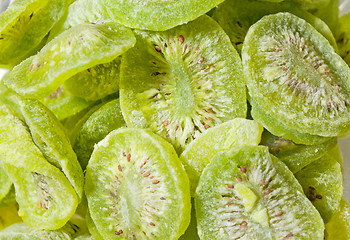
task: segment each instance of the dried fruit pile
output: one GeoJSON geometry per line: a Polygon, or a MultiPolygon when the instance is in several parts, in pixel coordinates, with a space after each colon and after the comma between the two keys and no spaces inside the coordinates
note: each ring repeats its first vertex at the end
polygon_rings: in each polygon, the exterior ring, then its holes
{"type": "Polygon", "coordinates": [[[86,0],[16,0],[0,16],[0,67],[10,69],[0,83],[0,239],[265,239],[350,239],[350,207],[343,194],[342,154],[336,140],[350,133],[350,38],[349,15],[338,18],[338,0],[180,0],[176,1],[86,0]]]}

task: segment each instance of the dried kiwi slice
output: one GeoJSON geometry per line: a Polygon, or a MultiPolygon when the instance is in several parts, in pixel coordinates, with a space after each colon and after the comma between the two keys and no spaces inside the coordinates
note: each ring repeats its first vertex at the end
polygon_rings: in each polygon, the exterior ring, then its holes
{"type": "Polygon", "coordinates": [[[160,1],[150,0],[139,1],[125,0],[100,0],[101,4],[103,4],[108,11],[110,16],[113,20],[131,28],[158,31],[163,31],[188,22],[197,18],[210,10],[225,0],[179,0],[175,1],[171,0],[164,0],[160,1]]]}
{"type": "Polygon", "coordinates": [[[17,114],[24,122],[29,129],[28,129],[31,136],[32,140],[40,150],[45,158],[52,164],[63,172],[74,188],[80,200],[82,198],[83,190],[83,173],[69,140],[63,127],[50,110],[43,106],[40,101],[32,99],[27,99],[20,96],[9,89],[2,85],[0,87],[0,96],[6,96],[6,103],[8,103],[17,110],[17,114]]]}
{"type": "Polygon", "coordinates": [[[285,138],[275,136],[265,130],[262,135],[261,144],[262,145],[268,146],[270,153],[276,156],[280,160],[286,164],[290,171],[295,173],[314,161],[318,159],[332,149],[337,145],[337,138],[333,138],[323,143],[316,145],[309,145],[295,144],[293,141],[284,139],[285,138]]]}
{"type": "Polygon", "coordinates": [[[215,155],[226,150],[244,145],[258,145],[260,141],[263,128],[260,123],[250,120],[237,118],[232,120],[231,120],[207,130],[204,134],[201,135],[188,145],[184,151],[180,156],[180,159],[189,177],[191,190],[191,196],[195,196],[195,191],[200,177],[204,168],[211,160],[215,155]]]}
{"type": "Polygon", "coordinates": [[[215,157],[205,169],[200,179],[195,198],[195,203],[199,235],[201,239],[313,239],[323,239],[324,231],[324,224],[320,215],[311,203],[305,196],[301,187],[293,175],[283,163],[275,157],[269,154],[267,146],[245,146],[240,149],[233,149],[215,157]]]}
{"type": "Polygon", "coordinates": [[[246,94],[242,76],[241,61],[236,51],[230,42],[228,37],[215,21],[205,15],[189,23],[164,32],[135,31],[137,38],[137,45],[124,54],[121,68],[120,91],[120,100],[123,116],[128,126],[133,127],[149,128],[173,144],[178,153],[182,152],[187,144],[209,128],[234,118],[246,116],[246,94]]]}
{"type": "Polygon", "coordinates": [[[346,240],[350,239],[350,205],[347,200],[343,197],[340,203],[340,205],[338,211],[334,214],[330,220],[326,225],[325,234],[325,240],[346,240]]]}
{"type": "Polygon", "coordinates": [[[41,99],[49,95],[57,89],[63,82],[77,73],[96,65],[109,62],[113,60],[135,44],[135,39],[130,29],[128,29],[115,23],[102,23],[100,24],[82,24],[74,27],[64,32],[47,44],[38,54],[31,57],[22,62],[18,65],[7,75],[3,79],[4,83],[20,94],[32,98],[41,99]]]}
{"type": "Polygon", "coordinates": [[[56,167],[48,162],[39,149],[33,142],[33,140],[26,126],[5,105],[0,105],[0,151],[2,166],[14,184],[16,191],[16,199],[19,205],[19,214],[26,224],[37,229],[56,229],[62,227],[70,218],[73,215],[78,204],[78,197],[74,189],[63,173],[56,167]]]}
{"type": "Polygon", "coordinates": [[[53,26],[60,18],[63,14],[68,6],[71,0],[16,0],[8,7],[6,11],[0,14],[0,67],[13,67],[22,60],[38,46],[53,26]]]}
{"type": "Polygon", "coordinates": [[[113,131],[105,138],[96,145],[86,170],[86,178],[85,191],[91,217],[99,233],[106,239],[178,239],[185,231],[190,221],[190,195],[188,178],[174,149],[169,143],[157,135],[148,130],[123,128],[113,131]]]}
{"type": "Polygon", "coordinates": [[[119,88],[119,77],[120,69],[121,57],[119,57],[114,60],[105,64],[100,64],[77,74],[67,80],[64,84],[64,88],[73,95],[84,99],[90,101],[95,101],[103,98],[111,94],[118,92],[119,88]]]}
{"type": "Polygon", "coordinates": [[[72,240],[79,236],[88,233],[87,228],[85,222],[85,220],[81,218],[76,217],[68,221],[62,228],[55,230],[37,230],[32,228],[28,226],[24,223],[16,223],[8,227],[0,232],[0,240],[12,239],[21,240],[34,240],[53,239],[68,240],[72,240]]]}
{"type": "Polygon", "coordinates": [[[338,209],[343,193],[342,174],[340,165],[331,155],[327,154],[317,160],[311,163],[307,166],[295,174],[295,176],[303,188],[305,194],[308,198],[314,205],[321,215],[325,223],[329,221],[332,216],[338,209]]]}
{"type": "Polygon", "coordinates": [[[78,125],[78,130],[72,130],[78,132],[75,137],[73,141],[73,148],[77,155],[79,162],[84,170],[89,160],[95,144],[102,140],[111,131],[125,126],[125,122],[121,113],[119,99],[115,99],[102,105],[99,109],[92,109],[92,113],[90,112],[87,113],[88,117],[81,127],[78,125]]]}
{"type": "Polygon", "coordinates": [[[233,44],[240,53],[245,36],[250,26],[266,15],[281,12],[289,12],[304,19],[308,22],[325,37],[327,38],[333,47],[337,48],[336,42],[331,30],[329,28],[323,21],[306,11],[301,10],[299,6],[298,8],[293,1],[285,1],[281,3],[246,0],[228,0],[218,6],[213,17],[223,28],[230,38],[233,44]]]}
{"type": "MultiPolygon", "coordinates": [[[[350,69],[323,36],[319,33],[309,24],[303,20],[289,13],[279,13],[264,17],[252,26],[247,33],[242,51],[242,55],[245,77],[250,96],[256,103],[256,106],[268,115],[273,116],[274,120],[299,133],[331,137],[340,135],[349,131],[350,125],[350,95],[350,69]]],[[[264,124],[264,119],[254,119],[260,121],[264,124]]],[[[275,133],[269,129],[275,136],[275,133]]]]}

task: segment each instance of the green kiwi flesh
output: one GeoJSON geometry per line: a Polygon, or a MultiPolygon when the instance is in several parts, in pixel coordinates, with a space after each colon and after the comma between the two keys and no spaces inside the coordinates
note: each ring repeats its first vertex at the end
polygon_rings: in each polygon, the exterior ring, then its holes
{"type": "Polygon", "coordinates": [[[0,66],[2,67],[11,68],[21,61],[37,47],[45,37],[56,22],[58,21],[65,11],[69,4],[69,0],[17,0],[8,7],[6,11],[0,14],[0,66]]]}
{"type": "Polygon", "coordinates": [[[307,166],[295,174],[295,178],[296,177],[303,188],[305,194],[308,198],[314,205],[321,215],[325,223],[327,223],[335,212],[337,211],[341,200],[343,195],[343,185],[341,168],[339,163],[330,155],[326,154],[317,160],[311,163],[307,166]]]}
{"type": "Polygon", "coordinates": [[[1,105],[0,110],[0,138],[0,150],[2,166],[9,176],[15,187],[16,193],[16,199],[19,205],[19,214],[26,224],[37,229],[56,229],[62,227],[70,218],[73,215],[78,204],[78,197],[74,189],[63,173],[56,167],[48,162],[39,149],[33,142],[32,137],[23,122],[17,118],[11,110],[4,105],[1,105]]]}
{"type": "Polygon", "coordinates": [[[234,149],[218,155],[207,165],[201,177],[196,191],[195,204],[199,235],[201,239],[305,239],[323,239],[324,231],[324,224],[320,215],[308,199],[304,196],[303,190],[294,176],[282,162],[268,153],[268,148],[263,146],[244,146],[239,149],[234,149]]]}
{"type": "Polygon", "coordinates": [[[285,138],[275,136],[265,130],[262,135],[261,144],[269,147],[269,152],[275,156],[280,160],[286,164],[290,171],[294,173],[298,172],[301,169],[319,158],[335,147],[337,144],[337,138],[333,138],[323,143],[316,145],[311,145],[295,144],[293,141],[284,139],[285,138]]]}
{"type": "Polygon", "coordinates": [[[334,50],[327,40],[308,23],[301,19],[289,13],[279,13],[263,17],[250,28],[246,36],[242,51],[242,55],[245,77],[250,96],[262,110],[287,127],[302,133],[327,137],[339,136],[349,131],[350,125],[350,100],[350,70],[348,66],[334,50]]]}
{"type": "Polygon", "coordinates": [[[241,61],[237,52],[232,45],[228,37],[216,22],[204,14],[203,16],[190,23],[162,32],[135,31],[137,38],[136,46],[124,54],[122,59],[120,85],[120,102],[123,115],[128,127],[148,128],[169,141],[174,146],[178,153],[182,152],[187,144],[209,128],[237,117],[245,118],[246,114],[246,93],[244,85],[241,61]]]}
{"type": "Polygon", "coordinates": [[[98,231],[104,239],[178,239],[185,231],[190,221],[190,194],[188,178],[174,149],[169,143],[149,130],[123,128],[113,131],[95,146],[86,170],[85,192],[87,197],[90,215],[98,231]]]}
{"type": "Polygon", "coordinates": [[[41,99],[51,94],[68,79],[77,73],[99,64],[110,62],[116,58],[134,45],[135,39],[130,29],[128,29],[115,23],[102,23],[100,24],[82,24],[69,29],[58,36],[43,47],[39,53],[25,60],[15,67],[3,80],[6,85],[14,90],[18,93],[27,97],[41,99]]]}

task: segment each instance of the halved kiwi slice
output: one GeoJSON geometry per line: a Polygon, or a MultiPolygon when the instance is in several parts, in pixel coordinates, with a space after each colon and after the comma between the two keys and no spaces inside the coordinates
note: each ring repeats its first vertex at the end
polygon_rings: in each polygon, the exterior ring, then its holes
{"type": "Polygon", "coordinates": [[[263,146],[244,146],[239,149],[234,149],[218,155],[207,165],[200,179],[196,192],[195,203],[199,235],[201,239],[319,239],[323,239],[324,231],[324,224],[320,215],[312,204],[304,195],[303,190],[294,176],[282,162],[268,152],[268,148],[263,146]]]}
{"type": "Polygon", "coordinates": [[[295,173],[314,161],[318,159],[332,149],[337,145],[337,138],[333,138],[323,143],[316,145],[311,145],[295,144],[293,141],[284,139],[285,138],[275,136],[266,130],[262,133],[261,145],[268,146],[270,153],[274,155],[287,165],[287,166],[291,172],[295,173]]]}
{"type": "Polygon", "coordinates": [[[105,138],[96,145],[88,164],[86,171],[86,178],[85,191],[91,217],[99,233],[106,239],[178,239],[185,231],[190,221],[190,195],[188,178],[174,149],[170,144],[159,136],[148,130],[124,128],[113,131],[105,138]]]}
{"type": "Polygon", "coordinates": [[[255,121],[238,118],[236,118],[209,129],[189,144],[180,156],[180,159],[189,177],[191,190],[191,196],[194,196],[198,182],[203,170],[215,155],[226,150],[244,145],[258,145],[260,141],[263,128],[261,124],[255,121]]]}
{"type": "Polygon", "coordinates": [[[10,68],[14,66],[26,57],[34,49],[38,46],[53,26],[60,18],[63,14],[68,6],[71,0],[16,0],[8,7],[6,11],[0,14],[0,66],[10,68]]]}
{"type": "Polygon", "coordinates": [[[78,217],[74,217],[61,228],[56,230],[37,230],[32,228],[28,226],[24,223],[16,223],[11,225],[5,229],[0,232],[0,239],[32,240],[55,239],[70,240],[75,239],[79,236],[88,233],[87,228],[84,219],[78,217]]]}
{"type": "Polygon", "coordinates": [[[128,29],[115,23],[102,23],[100,24],[82,24],[74,27],[64,32],[44,46],[42,50],[37,54],[25,60],[18,65],[7,75],[3,79],[4,83],[20,94],[32,98],[41,99],[51,94],[69,78],[77,73],[99,64],[110,62],[134,45],[135,39],[130,29],[128,29]]]}
{"type": "Polygon", "coordinates": [[[325,236],[325,240],[346,240],[350,239],[350,205],[347,200],[343,196],[342,198],[338,211],[334,214],[330,220],[326,225],[325,236]]]}
{"type": "Polygon", "coordinates": [[[173,144],[178,153],[182,152],[187,144],[209,128],[237,117],[245,118],[246,114],[246,92],[243,80],[241,61],[237,52],[232,45],[228,37],[216,22],[209,17],[205,15],[192,22],[164,32],[135,31],[137,38],[137,45],[123,55],[121,68],[120,91],[120,102],[123,115],[128,127],[134,127],[149,128],[173,144]]]}
{"type": "Polygon", "coordinates": [[[244,39],[249,27],[266,15],[281,12],[289,12],[295,14],[295,15],[304,19],[308,22],[318,31],[327,38],[333,47],[337,48],[336,42],[331,30],[329,28],[323,21],[306,11],[300,9],[293,0],[280,2],[271,2],[248,0],[228,0],[218,6],[213,17],[223,28],[230,38],[233,44],[240,53],[242,48],[244,39]]]}
{"type": "Polygon", "coordinates": [[[327,154],[317,160],[311,163],[307,166],[295,174],[295,178],[296,177],[303,188],[305,194],[308,198],[314,205],[321,215],[325,223],[327,223],[335,212],[337,211],[343,194],[343,185],[341,168],[339,163],[331,155],[327,154]]]}
{"type": "MultiPolygon", "coordinates": [[[[250,96],[261,110],[274,118],[279,123],[302,134],[317,135],[325,137],[332,137],[342,135],[350,130],[350,69],[324,37],[313,28],[310,24],[290,13],[279,13],[264,17],[252,26],[246,36],[242,51],[242,55],[245,77],[250,96]]],[[[265,119],[255,119],[263,122],[265,119]]],[[[273,134],[278,135],[273,132],[269,129],[273,134]]]]}
{"type": "Polygon", "coordinates": [[[83,126],[77,125],[78,129],[72,131],[77,131],[76,136],[73,141],[73,148],[77,155],[79,161],[83,169],[85,169],[87,165],[94,148],[94,145],[103,139],[107,134],[113,130],[126,126],[125,122],[122,115],[120,108],[119,99],[115,99],[102,105],[97,110],[93,108],[92,111],[87,113],[88,117],[82,125],[83,126]]]}
{"type": "Polygon", "coordinates": [[[78,204],[78,197],[76,192],[64,174],[56,167],[49,163],[37,146],[33,142],[32,136],[22,121],[17,118],[11,110],[2,104],[0,108],[0,150],[2,166],[14,184],[16,191],[16,199],[19,205],[19,214],[27,225],[39,229],[56,229],[62,227],[73,215],[78,204]]]}

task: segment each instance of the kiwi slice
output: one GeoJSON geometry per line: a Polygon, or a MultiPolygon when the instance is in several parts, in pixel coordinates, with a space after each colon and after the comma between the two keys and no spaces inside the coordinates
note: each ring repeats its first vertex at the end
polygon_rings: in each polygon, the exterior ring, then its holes
{"type": "Polygon", "coordinates": [[[112,1],[106,0],[100,0],[101,4],[107,9],[112,19],[128,27],[138,29],[158,31],[164,31],[179,25],[185,24],[197,18],[210,10],[219,4],[225,0],[179,0],[175,1],[169,0],[158,1],[152,0],[145,0],[141,2],[129,0],[116,0],[112,1]]]}
{"type": "Polygon", "coordinates": [[[198,137],[188,145],[184,151],[180,156],[180,158],[189,177],[191,190],[191,196],[194,196],[199,179],[205,167],[215,155],[226,150],[244,145],[258,145],[260,141],[263,128],[260,123],[250,120],[236,118],[209,129],[203,134],[198,137]]]}
{"type": "Polygon", "coordinates": [[[90,214],[93,221],[102,237],[106,239],[178,239],[185,231],[190,221],[190,195],[188,178],[174,149],[166,140],[148,130],[124,128],[113,131],[95,146],[86,170],[85,192],[87,197],[90,214]]]}
{"type": "Polygon", "coordinates": [[[164,32],[135,31],[137,38],[136,46],[124,54],[122,59],[120,85],[120,100],[122,112],[128,127],[149,128],[153,131],[169,141],[180,154],[186,145],[206,130],[219,124],[237,117],[245,118],[246,114],[246,91],[243,82],[243,76],[240,57],[227,36],[217,23],[208,16],[204,15],[194,21],[164,32]]]}
{"type": "Polygon", "coordinates": [[[349,66],[350,64],[350,13],[343,15],[339,20],[339,28],[337,36],[337,42],[339,51],[339,55],[346,61],[349,66]]]}
{"type": "Polygon", "coordinates": [[[69,92],[61,85],[60,87],[59,87],[52,93],[48,96],[40,100],[46,107],[54,113],[58,120],[62,121],[60,120],[66,119],[74,115],[91,106],[96,102],[94,101],[89,101],[79,97],[73,95],[69,92]]]}
{"type": "Polygon", "coordinates": [[[342,174],[340,164],[330,155],[326,154],[317,160],[311,163],[307,166],[295,174],[295,178],[296,177],[303,188],[305,194],[308,198],[314,205],[321,215],[325,223],[329,221],[332,216],[338,209],[343,193],[342,174]]]}
{"type": "Polygon", "coordinates": [[[45,158],[52,164],[63,172],[74,188],[80,200],[83,193],[83,173],[69,140],[62,125],[58,121],[52,112],[42,105],[40,101],[32,99],[25,99],[9,89],[2,85],[2,89],[6,89],[0,93],[0,95],[5,95],[8,103],[17,109],[17,115],[19,115],[29,129],[28,129],[31,135],[32,140],[40,150],[45,158]]]}
{"type": "Polygon", "coordinates": [[[298,172],[301,169],[322,156],[332,149],[337,145],[337,138],[333,138],[323,143],[316,145],[311,145],[295,144],[293,141],[284,139],[285,138],[274,136],[269,132],[265,130],[262,135],[261,144],[262,145],[268,146],[270,153],[274,155],[287,165],[290,171],[294,173],[298,172]]]}
{"type": "MultiPolygon", "coordinates": [[[[350,126],[349,99],[350,84],[348,80],[350,76],[350,70],[348,66],[334,50],[327,40],[308,23],[304,20],[289,13],[279,13],[266,16],[250,27],[246,36],[242,51],[242,55],[245,77],[250,96],[261,110],[274,118],[277,124],[281,124],[299,133],[327,137],[339,136],[349,131],[350,126]]],[[[260,121],[264,124],[264,118],[254,120],[260,121]]],[[[268,130],[276,136],[275,132],[268,130]]]]}
{"type": "Polygon", "coordinates": [[[0,105],[0,151],[2,166],[14,184],[16,191],[16,199],[19,205],[19,215],[28,226],[38,229],[45,229],[50,230],[62,227],[70,218],[74,213],[78,203],[78,197],[76,192],[64,174],[56,167],[47,161],[43,154],[34,143],[29,131],[22,121],[18,119],[12,111],[4,105],[0,105]]]}
{"type": "Polygon", "coordinates": [[[301,18],[305,19],[308,22],[318,31],[329,40],[332,46],[336,48],[337,46],[336,42],[331,30],[329,28],[323,21],[306,11],[300,9],[293,1],[275,2],[271,2],[248,0],[227,0],[218,6],[213,17],[223,28],[230,38],[232,42],[240,54],[245,36],[250,26],[266,15],[281,12],[290,12],[301,18]]]}
{"type": "MultiPolygon", "coordinates": [[[[1,230],[11,225],[18,222],[21,222],[22,220],[18,215],[18,205],[16,204],[12,204],[12,205],[4,207],[0,207],[0,213],[1,211],[0,220],[0,230],[1,230]]],[[[1,236],[1,231],[0,232],[0,239],[2,239],[1,236]]]]}
{"type": "Polygon", "coordinates": [[[44,46],[39,53],[25,60],[18,65],[7,75],[3,79],[4,83],[20,94],[32,98],[41,99],[49,95],[62,85],[64,81],[75,75],[75,74],[98,64],[110,62],[127,50],[135,44],[135,39],[130,29],[128,29],[115,23],[102,23],[100,24],[82,24],[74,27],[64,32],[44,46]]]}
{"type": "Polygon", "coordinates": [[[10,68],[14,66],[22,60],[38,46],[53,26],[60,18],[69,4],[71,0],[15,0],[7,9],[7,10],[0,14],[0,66],[3,67],[10,68]]]}
{"type": "Polygon", "coordinates": [[[32,228],[28,226],[24,223],[17,223],[13,224],[0,232],[0,239],[3,240],[7,239],[28,240],[32,240],[55,239],[59,239],[72,240],[79,236],[87,233],[87,228],[84,219],[78,217],[74,217],[61,228],[56,230],[37,230],[32,228]]]}
{"type": "Polygon", "coordinates": [[[120,69],[121,57],[119,57],[114,60],[105,64],[100,64],[77,74],[67,80],[64,84],[64,88],[73,95],[84,99],[90,101],[95,101],[103,98],[111,94],[118,92],[119,88],[119,77],[120,69]]]}
{"type": "Polygon", "coordinates": [[[205,169],[200,179],[196,192],[195,203],[199,235],[201,239],[316,239],[323,239],[324,231],[324,224],[320,215],[303,193],[303,190],[293,175],[282,162],[268,152],[268,148],[263,146],[244,146],[239,149],[233,149],[214,157],[205,169]]]}
{"type": "Polygon", "coordinates": [[[103,139],[110,132],[115,129],[125,126],[125,122],[121,113],[119,99],[115,99],[102,105],[99,109],[92,109],[92,113],[88,112],[87,115],[89,116],[83,124],[82,126],[78,126],[78,130],[72,130],[78,132],[76,136],[73,141],[73,148],[77,155],[79,161],[83,169],[85,169],[87,165],[94,148],[94,145],[103,139]]]}
{"type": "Polygon", "coordinates": [[[334,214],[330,220],[326,225],[325,234],[325,240],[346,240],[350,239],[350,206],[348,202],[345,198],[346,197],[342,197],[338,211],[334,214]]]}

